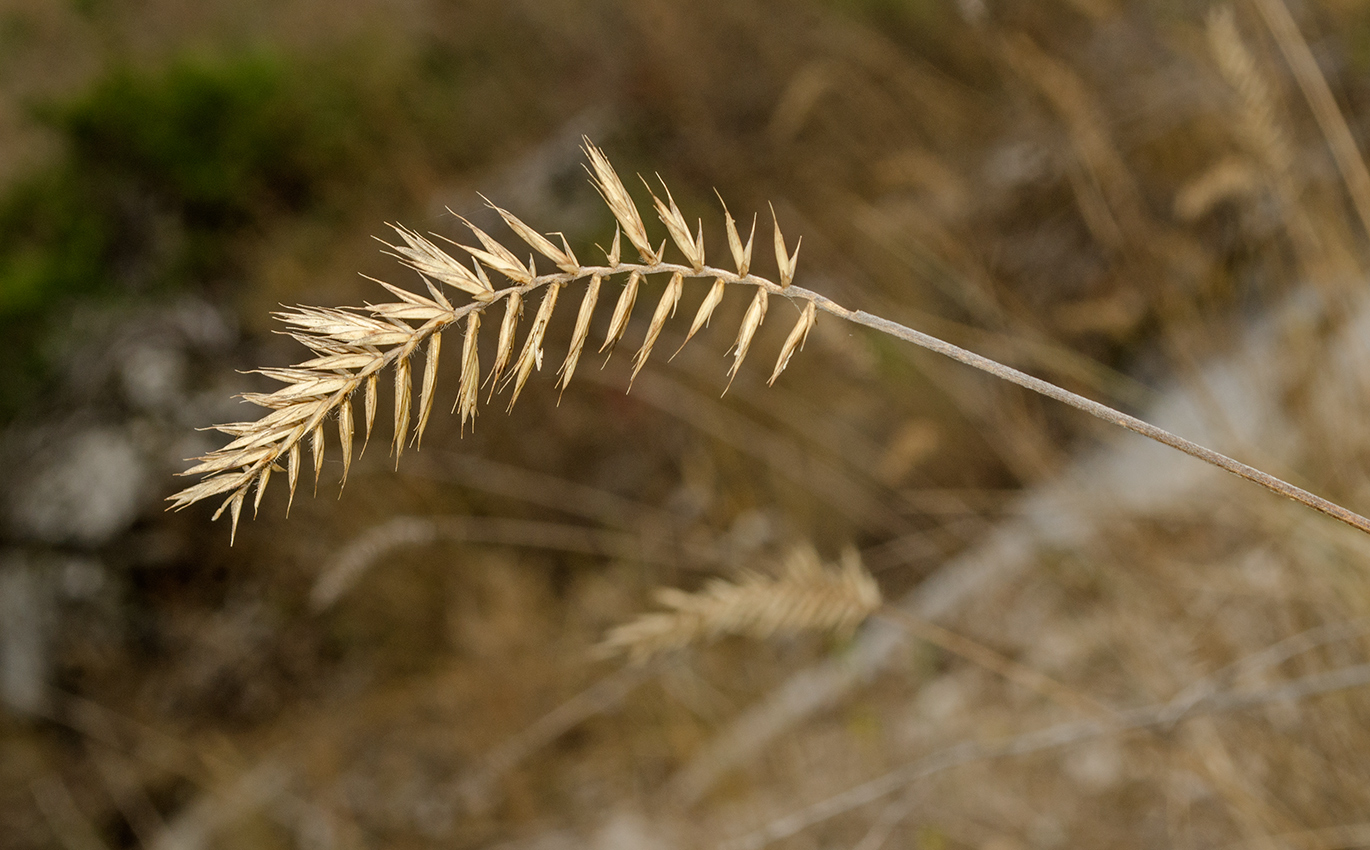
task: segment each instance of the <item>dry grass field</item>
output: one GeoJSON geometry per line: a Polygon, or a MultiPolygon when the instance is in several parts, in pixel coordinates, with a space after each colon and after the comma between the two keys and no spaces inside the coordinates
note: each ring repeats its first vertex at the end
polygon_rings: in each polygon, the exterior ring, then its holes
{"type": "MultiPolygon", "coordinates": [[[[1364,514],[1370,510],[1370,176],[1370,12],[1350,0],[1130,3],[1119,0],[592,0],[247,0],[4,0],[0,24],[0,848],[743,848],[1370,847],[1370,537],[1258,487],[963,365],[820,312],[802,351],[767,385],[799,313],[779,294],[730,380],[753,287],[729,287],[707,327],[680,349],[712,281],[684,278],[674,320],[651,323],[670,275],[647,277],[617,353],[597,354],[625,276],[607,278],[573,382],[558,386],[585,283],[567,286],[545,329],[543,369],[518,360],[542,296],[529,297],[510,357],[518,381],[464,422],[461,332],[448,330],[432,388],[416,348],[412,426],[432,399],[422,444],[393,455],[390,372],[382,377],[376,436],[343,461],[332,418],[317,488],[308,450],[290,508],[284,469],[254,512],[250,494],[233,542],[215,501],[165,513],[188,462],[227,442],[207,427],[259,416],[235,396],[279,388],[256,368],[286,368],[308,357],[272,312],[393,301],[366,275],[420,293],[424,285],[370,237],[400,241],[386,222],[470,243],[461,215],[511,247],[519,243],[482,194],[593,264],[610,248],[616,221],[585,173],[584,136],[612,159],[655,244],[668,237],[637,174],[701,230],[710,265],[733,268],[720,194],[745,235],[757,215],[755,274],[778,282],[769,202],[791,250],[804,237],[793,285],[931,334],[1164,427],[1364,514]],[[711,639],[652,655],[634,647],[683,644],[735,605],[744,631],[771,632],[797,610],[839,629],[711,639]],[[864,601],[824,610],[805,586],[864,601]],[[634,354],[651,335],[655,352],[636,375],[634,354]]],[[[475,353],[489,371],[503,308],[493,307],[475,353]]]]}

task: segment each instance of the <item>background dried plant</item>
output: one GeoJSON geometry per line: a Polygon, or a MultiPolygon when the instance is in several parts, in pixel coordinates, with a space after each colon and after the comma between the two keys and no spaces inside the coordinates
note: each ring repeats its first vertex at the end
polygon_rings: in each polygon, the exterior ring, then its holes
{"type": "Polygon", "coordinates": [[[855,550],[846,550],[840,567],[826,570],[815,550],[802,546],[788,554],[777,577],[752,572],[734,582],[715,578],[697,593],[687,593],[674,588],[659,588],[654,594],[655,601],[667,611],[647,614],[610,630],[598,649],[608,657],[622,653],[641,663],[658,654],[733,635],[764,639],[819,629],[849,635],[881,606],[881,597],[875,581],[863,567],[855,550]]]}
{"type": "MultiPolygon", "coordinates": [[[[598,350],[626,274],[600,280],[597,308],[576,327],[588,278],[561,293],[521,395],[472,421],[436,409],[397,471],[382,443],[353,453],[344,498],[296,498],[287,521],[289,450],[258,518],[229,548],[215,504],[164,514],[158,503],[184,459],[225,441],[190,429],[244,418],[233,395],[278,388],[266,375],[239,371],[300,361],[298,342],[272,333],[278,304],[366,304],[387,280],[431,300],[370,238],[384,220],[488,250],[447,207],[510,247],[521,243],[480,192],[586,262],[610,247],[616,218],[587,184],[579,148],[587,134],[612,154],[653,235],[660,229],[639,172],[715,258],[735,215],[740,242],[759,210],[756,265],[771,277],[768,200],[787,237],[805,236],[796,283],[1134,413],[1356,509],[1366,506],[1365,13],[1356,3],[15,2],[0,13],[0,847],[1347,846],[1364,839],[1366,550],[1358,532],[907,344],[821,316],[781,379],[765,385],[796,313],[773,294],[750,353],[720,400],[752,293],[730,295],[676,357],[655,356],[632,375],[669,273],[639,282],[640,302],[603,371],[593,351],[557,374],[577,333],[598,350]],[[888,602],[850,639],[724,640],[637,665],[587,660],[611,627],[651,609],[652,588],[737,584],[803,539],[831,559],[851,542],[888,602]]],[[[432,406],[486,403],[502,306],[470,349],[445,332],[432,406]]],[[[680,348],[713,281],[687,279],[653,350],[680,348]]],[[[422,417],[426,347],[412,350],[410,436],[422,417]]],[[[542,299],[530,292],[503,375],[515,369],[542,299]]],[[[377,427],[392,427],[393,374],[377,385],[377,427]]],[[[335,421],[322,457],[325,482],[342,479],[335,421]]],[[[354,430],[364,430],[365,386],[353,397],[354,430]]]]}

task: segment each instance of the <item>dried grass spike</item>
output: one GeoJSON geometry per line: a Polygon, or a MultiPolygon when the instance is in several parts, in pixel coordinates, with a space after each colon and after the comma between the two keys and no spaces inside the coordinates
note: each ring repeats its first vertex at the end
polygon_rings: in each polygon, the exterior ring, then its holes
{"type": "Polygon", "coordinates": [[[395,373],[394,432],[392,443],[392,451],[396,459],[397,468],[403,451],[410,420],[412,400],[411,362],[408,357],[402,357],[397,360],[394,369],[395,373]]]}
{"type": "Polygon", "coordinates": [[[574,274],[580,269],[568,246],[564,251],[511,213],[497,206],[484,196],[480,195],[489,208],[497,212],[510,228],[531,247],[544,256],[550,259],[563,271],[574,274]]]}
{"type": "MultiPolygon", "coordinates": [[[[659,261],[665,245],[653,252],[636,207],[601,151],[586,140],[592,179],[618,220],[608,269],[577,267],[564,235],[560,249],[519,222],[514,226],[535,249],[576,270],[537,277],[532,258],[527,265],[482,231],[471,226],[483,248],[460,247],[472,256],[471,273],[425,238],[396,225],[402,244],[388,246],[423,278],[428,296],[381,283],[396,301],[353,308],[296,307],[276,314],[290,335],[314,353],[311,360],[292,368],[260,370],[286,385],[271,393],[248,393],[241,397],[268,410],[255,421],[216,426],[231,442],[201,457],[187,473],[206,476],[167,499],[176,510],[209,498],[223,499],[215,515],[232,513],[234,528],[250,489],[257,485],[259,497],[284,458],[292,489],[298,481],[304,439],[311,439],[316,483],[321,473],[324,447],[323,422],[336,414],[343,445],[344,478],[349,474],[351,422],[350,395],[363,383],[367,442],[374,424],[380,373],[393,368],[396,382],[396,458],[401,454],[410,423],[412,354],[431,335],[416,444],[430,414],[439,334],[467,314],[468,332],[463,357],[463,381],[458,401],[463,423],[475,415],[477,384],[477,330],[482,312],[498,297],[508,298],[490,379],[497,387],[513,356],[514,336],[525,292],[597,275],[587,293],[572,350],[562,368],[562,387],[569,381],[583,346],[600,279],[624,270],[631,273],[616,306],[604,349],[609,349],[624,335],[643,274],[673,273],[633,371],[640,369],[677,301],[683,277],[717,277],[696,317],[690,335],[708,322],[727,284],[746,283],[758,288],[739,329],[728,384],[734,380],[765,317],[769,291],[791,286],[801,242],[789,253],[772,207],[780,286],[749,274],[756,223],[745,247],[725,206],[730,250],[742,276],[703,267],[702,225],[691,237],[670,194],[656,206],[694,267],[659,261]],[[471,292],[476,302],[455,308],[431,278],[471,292]],[[648,264],[620,265],[621,236],[626,233],[648,264]],[[522,285],[495,291],[485,267],[497,269],[522,285]]],[[[1212,464],[1370,534],[1370,519],[1240,462],[1089,399],[913,329],[862,311],[846,309],[814,293],[797,289],[784,295],[809,302],[782,350],[772,380],[800,347],[818,310],[936,352],[1066,404],[1212,464]]],[[[1276,105],[1228,15],[1218,13],[1209,28],[1220,65],[1247,102],[1250,124],[1266,124],[1276,105]]],[[[540,322],[514,381],[521,387],[529,371],[539,365],[546,322],[540,322]]],[[[1289,177],[1274,181],[1286,207],[1297,212],[1297,193],[1280,188],[1289,177]]],[[[1315,234],[1302,241],[1305,253],[1317,243],[1315,234]]],[[[1267,155],[1266,162],[1285,162],[1287,155],[1267,155]]],[[[1271,154],[1276,144],[1255,145],[1271,154]]]]}
{"type": "Polygon", "coordinates": [[[626,330],[629,318],[635,302],[642,276],[639,271],[633,270],[630,275],[616,303],[604,344],[598,349],[601,353],[612,348],[622,337],[626,330]]]}
{"type": "Polygon", "coordinates": [[[543,351],[542,344],[562,286],[554,283],[548,286],[523,348],[515,365],[511,379],[514,383],[514,389],[507,409],[511,411],[518,398],[525,383],[534,368],[541,369],[543,351]]]}
{"type": "Polygon", "coordinates": [[[643,262],[654,264],[660,261],[660,255],[653,252],[640,214],[620,179],[601,150],[592,144],[587,137],[583,137],[583,150],[591,162],[593,183],[607,204],[630,241],[638,250],[643,262]]]}
{"type": "Polygon", "coordinates": [[[774,225],[774,245],[779,272],[781,289],[786,288],[792,283],[798,255],[802,242],[802,235],[797,243],[794,253],[789,255],[772,204],[771,209],[774,225]]]}
{"type": "Polygon", "coordinates": [[[772,374],[768,380],[768,386],[772,385],[787,366],[794,353],[798,350],[802,350],[808,334],[816,322],[816,307],[813,301],[808,301],[805,305],[797,322],[785,341],[772,374]]]}
{"type": "Polygon", "coordinates": [[[466,334],[463,345],[462,368],[458,392],[453,410],[459,413],[460,425],[463,435],[468,419],[472,422],[473,428],[477,409],[479,385],[479,365],[478,338],[481,316],[479,312],[473,311],[468,314],[466,334]]]}
{"type": "Polygon", "coordinates": [[[516,290],[506,298],[506,311],[500,329],[495,360],[487,380],[491,386],[490,395],[492,397],[505,370],[508,366],[513,352],[516,327],[522,311],[522,294],[516,290]]]}
{"type": "Polygon", "coordinates": [[[596,305],[602,278],[599,274],[594,274],[591,278],[582,300],[566,358],[559,370],[561,391],[568,386],[577,366],[580,355],[587,339],[590,325],[596,305]]]}
{"type": "Polygon", "coordinates": [[[629,388],[649,356],[667,319],[674,314],[683,290],[683,273],[675,272],[670,279],[655,310],[642,346],[636,356],[629,382],[629,388]]]}
{"type": "Polygon", "coordinates": [[[728,384],[723,393],[725,393],[735,378],[748,352],[755,334],[764,320],[768,304],[768,291],[763,287],[758,286],[756,293],[744,316],[734,348],[734,362],[728,373],[728,384]]]}
{"type": "Polygon", "coordinates": [[[436,375],[440,352],[441,333],[434,333],[429,338],[419,405],[419,418],[415,429],[414,442],[416,447],[421,446],[421,440],[431,412],[433,396],[436,384],[436,375]]]}
{"type": "Polygon", "coordinates": [[[800,547],[791,552],[778,579],[748,572],[734,583],[716,578],[695,594],[668,588],[659,589],[653,596],[667,611],[647,614],[612,630],[598,648],[602,655],[627,654],[633,662],[643,662],[657,655],[728,635],[739,635],[759,639],[811,630],[823,630],[849,634],[883,604],[878,586],[851,549],[844,553],[838,569],[825,568],[811,547],[800,547]]]}

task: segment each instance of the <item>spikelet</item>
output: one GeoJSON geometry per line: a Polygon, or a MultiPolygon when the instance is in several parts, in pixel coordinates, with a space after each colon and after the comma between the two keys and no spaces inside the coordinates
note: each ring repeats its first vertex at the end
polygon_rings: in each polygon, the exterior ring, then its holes
{"type": "Polygon", "coordinates": [[[781,289],[789,288],[793,280],[797,259],[802,242],[802,235],[797,243],[793,254],[788,254],[782,233],[772,205],[771,208],[774,225],[774,246],[779,272],[781,289]]]}
{"type": "Polygon", "coordinates": [[[420,273],[467,292],[480,299],[487,300],[494,291],[487,280],[482,280],[429,240],[409,229],[397,224],[390,224],[407,245],[399,247],[378,239],[392,249],[389,253],[398,258],[406,265],[420,273]]]}
{"type": "Polygon", "coordinates": [[[695,594],[664,587],[654,593],[657,602],[668,611],[641,615],[635,621],[613,628],[597,648],[601,655],[627,654],[632,661],[641,663],[657,655],[732,634],[760,639],[814,630],[849,634],[883,604],[878,587],[853,548],[845,551],[837,569],[825,568],[813,548],[800,546],[789,554],[778,579],[747,572],[735,583],[716,578],[695,594]]]}
{"type": "Polygon", "coordinates": [[[256,492],[253,504],[253,518],[257,516],[258,510],[271,474],[274,467],[268,465],[256,482],[256,492]]]}
{"type": "Polygon", "coordinates": [[[655,311],[642,346],[636,356],[629,382],[629,387],[647,360],[667,319],[674,314],[683,290],[683,273],[677,272],[672,275],[665,289],[655,311]]]}
{"type": "Polygon", "coordinates": [[[525,285],[531,283],[536,274],[532,269],[523,265],[514,254],[475,225],[463,218],[461,219],[484,246],[483,250],[464,245],[459,245],[481,263],[499,272],[517,283],[525,285]]]}
{"type": "MultiPolygon", "coordinates": [[[[340,484],[345,486],[352,460],[352,450],[354,433],[353,413],[350,399],[345,399],[338,408],[338,430],[342,455],[343,469],[340,484]]],[[[430,370],[436,366],[436,357],[429,365],[430,370]]],[[[292,483],[292,494],[293,492],[293,473],[291,473],[292,483]]]]}
{"type": "Polygon", "coordinates": [[[417,447],[421,445],[422,436],[431,413],[433,396],[436,385],[436,372],[440,353],[441,333],[435,333],[429,337],[427,354],[420,395],[419,416],[414,435],[414,445],[417,447]]]}
{"type": "Polygon", "coordinates": [[[642,276],[639,271],[635,270],[631,272],[616,304],[604,343],[599,350],[602,353],[616,345],[625,333],[632,309],[635,303],[638,290],[642,276]]]}
{"type": "Polygon", "coordinates": [[[454,402],[453,411],[459,414],[460,427],[464,436],[466,424],[469,419],[474,429],[474,421],[477,411],[479,387],[479,367],[478,340],[481,316],[479,312],[473,311],[468,314],[466,334],[464,339],[460,382],[457,397],[454,402]]]}
{"type": "Polygon", "coordinates": [[[609,250],[605,252],[607,264],[612,268],[617,268],[621,262],[621,227],[616,223],[614,237],[609,250]]]}
{"type": "Polygon", "coordinates": [[[623,184],[601,150],[592,144],[588,138],[583,138],[583,150],[591,162],[593,183],[617,220],[623,232],[637,249],[643,262],[653,264],[660,262],[660,254],[652,251],[641,216],[623,184]]]}
{"type": "Polygon", "coordinates": [[[514,388],[507,410],[512,409],[527,379],[534,368],[541,369],[543,340],[562,285],[552,284],[547,287],[543,299],[510,378],[514,383],[514,388]]]}
{"type": "Polygon", "coordinates": [[[688,224],[675,202],[663,180],[662,187],[666,193],[668,201],[664,202],[647,188],[652,195],[655,208],[659,218],[665,225],[671,238],[684,255],[696,273],[703,268],[705,259],[702,230],[702,220],[698,223],[697,236],[692,237],[688,224]]]}
{"type": "Polygon", "coordinates": [[[373,374],[366,381],[364,393],[364,403],[366,432],[364,440],[363,453],[368,442],[373,427],[378,397],[378,376],[373,374]]]}
{"type": "MultiPolygon", "coordinates": [[[[566,358],[559,369],[560,379],[560,386],[563,392],[574,374],[581,353],[588,336],[590,324],[598,298],[601,281],[601,275],[595,274],[591,278],[582,300],[566,358]]],[[[614,247],[617,248],[617,234],[614,247]]]]}
{"type": "Polygon", "coordinates": [[[502,375],[510,362],[514,346],[514,339],[517,323],[522,311],[522,296],[519,291],[515,291],[507,297],[504,317],[499,332],[495,362],[487,379],[491,386],[490,396],[492,397],[502,375]]]}
{"type": "Polygon", "coordinates": [[[756,224],[756,219],[754,215],[750,234],[745,247],[742,245],[735,221],[728,210],[720,194],[719,199],[724,209],[725,217],[725,223],[729,246],[739,277],[745,277],[749,274],[756,224]]]}
{"type": "Polygon", "coordinates": [[[289,492],[286,513],[288,517],[293,500],[297,485],[301,453],[298,441],[292,443],[287,452],[287,473],[289,492]]]}
{"type": "Polygon", "coordinates": [[[768,293],[765,288],[759,286],[754,297],[745,314],[734,348],[734,362],[728,373],[728,383],[724,390],[725,394],[735,378],[749,350],[756,332],[764,320],[768,305],[768,293]]]}
{"type": "Polygon", "coordinates": [[[707,325],[713,313],[722,300],[726,286],[725,280],[717,277],[700,305],[685,339],[677,350],[671,357],[674,358],[703,326],[707,325]]]}
{"type": "MultiPolygon", "coordinates": [[[[408,358],[402,357],[397,362],[394,368],[395,399],[394,406],[394,432],[392,440],[392,452],[396,459],[397,467],[404,448],[404,438],[408,430],[410,419],[412,399],[411,363],[408,358]]],[[[318,472],[316,460],[316,477],[318,472]]]]}
{"type": "Polygon", "coordinates": [[[325,437],[321,420],[313,428],[311,436],[311,451],[314,469],[314,484],[316,494],[319,479],[322,469],[325,452],[325,437]]]}
{"type": "Polygon", "coordinates": [[[562,239],[564,248],[558,248],[546,238],[507,211],[497,206],[481,194],[488,207],[499,214],[512,230],[532,248],[553,261],[562,271],[573,274],[579,271],[580,267],[563,234],[562,239]]]}
{"type": "Polygon", "coordinates": [[[816,304],[812,301],[808,301],[802,310],[799,318],[783,345],[773,372],[768,380],[768,386],[773,385],[775,381],[787,366],[794,353],[802,348],[809,332],[816,322],[816,304]]]}

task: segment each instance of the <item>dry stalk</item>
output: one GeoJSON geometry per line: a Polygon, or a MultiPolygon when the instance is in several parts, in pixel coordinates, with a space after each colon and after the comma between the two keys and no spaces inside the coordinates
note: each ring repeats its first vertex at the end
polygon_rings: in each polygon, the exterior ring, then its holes
{"type": "Polygon", "coordinates": [[[539,275],[532,256],[526,262],[484,231],[466,222],[481,247],[451,243],[472,257],[468,266],[419,233],[393,224],[401,244],[386,243],[387,251],[421,276],[426,295],[377,281],[396,300],[357,308],[298,307],[277,315],[315,356],[291,367],[258,370],[286,386],[269,393],[245,393],[242,398],[270,411],[259,419],[213,426],[234,439],[181,474],[206,476],[168,499],[176,510],[215,496],[223,499],[214,517],[229,513],[233,535],[249,493],[257,510],[273,472],[285,471],[293,501],[305,440],[309,443],[316,487],[322,470],[327,427],[335,427],[341,448],[343,481],[350,468],[355,427],[351,396],[361,391],[366,441],[373,427],[382,372],[392,369],[395,389],[393,452],[397,461],[409,437],[418,446],[432,409],[443,332],[465,322],[461,381],[455,406],[463,427],[477,415],[479,375],[478,338],[484,313],[497,302],[505,302],[494,361],[485,379],[492,393],[512,385],[510,408],[533,371],[541,368],[544,338],[561,288],[587,280],[569,350],[559,372],[562,389],[569,383],[588,337],[589,327],[604,279],[626,275],[602,350],[611,349],[624,336],[640,287],[652,275],[670,275],[644,341],[634,358],[633,375],[643,367],[676,307],[686,279],[710,279],[714,282],[690,329],[687,341],[708,321],[729,285],[750,287],[753,294],[734,345],[728,383],[736,376],[768,311],[770,296],[785,297],[799,308],[799,318],[780,351],[769,381],[774,382],[807,337],[820,311],[927,348],[1161,442],[1370,533],[1370,520],[1267,474],[1108,407],[928,335],[872,314],[850,310],[815,292],[792,284],[800,243],[790,252],[775,218],[774,244],[779,283],[751,272],[754,230],[744,246],[731,215],[724,209],[733,270],[707,265],[701,229],[692,230],[667,189],[665,202],[653,195],[654,209],[686,264],[665,260],[665,240],[654,250],[638,209],[603,153],[586,139],[592,182],[617,219],[618,227],[604,265],[582,265],[562,237],[561,248],[503,209],[490,205],[529,248],[551,261],[557,270],[539,275]],[[516,336],[525,296],[543,290],[536,316],[516,358],[516,336]],[[410,427],[414,388],[412,359],[422,348],[425,353],[416,419],[410,427]],[[622,261],[622,236],[636,249],[641,262],[622,261]],[[443,286],[457,290],[468,300],[454,305],[443,286]],[[495,271],[509,283],[497,287],[488,271],[495,271]]]}
{"type": "Polygon", "coordinates": [[[825,569],[814,549],[801,546],[790,553],[778,578],[749,573],[735,583],[717,578],[693,595],[673,588],[659,588],[655,594],[657,602],[669,611],[645,614],[612,630],[598,648],[603,655],[625,654],[640,663],[660,654],[733,634],[763,639],[776,635],[818,630],[850,633],[882,605],[878,586],[862,564],[855,550],[846,550],[838,569],[825,569]]]}

